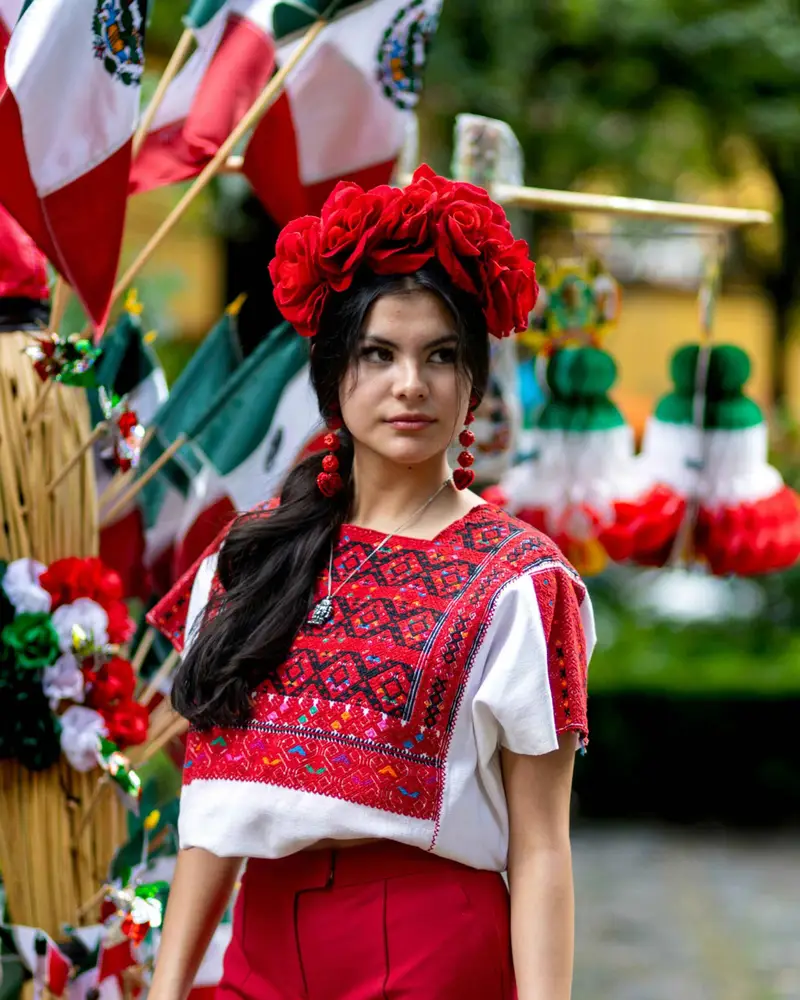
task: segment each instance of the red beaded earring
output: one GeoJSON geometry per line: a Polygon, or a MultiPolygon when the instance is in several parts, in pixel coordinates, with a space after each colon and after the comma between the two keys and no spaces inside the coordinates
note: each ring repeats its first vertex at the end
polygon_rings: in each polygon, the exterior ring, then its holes
{"type": "Polygon", "coordinates": [[[327,420],[329,431],[322,440],[327,452],[322,460],[322,467],[323,471],[318,474],[316,481],[320,492],[330,499],[342,490],[344,484],[339,471],[339,461],[335,453],[339,448],[341,443],[337,431],[343,427],[343,422],[338,413],[332,413],[327,420]]]}
{"type": "Polygon", "coordinates": [[[474,411],[480,402],[474,392],[470,398],[469,407],[465,422],[465,429],[459,434],[459,442],[463,448],[457,458],[460,468],[455,469],[453,473],[453,481],[456,488],[462,490],[471,487],[475,479],[475,474],[471,467],[474,462],[474,455],[468,450],[475,441],[475,434],[467,428],[475,420],[474,411]]]}

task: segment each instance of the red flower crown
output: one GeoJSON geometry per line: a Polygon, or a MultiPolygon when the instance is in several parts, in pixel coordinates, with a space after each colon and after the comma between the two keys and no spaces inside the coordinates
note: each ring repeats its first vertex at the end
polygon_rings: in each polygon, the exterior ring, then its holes
{"type": "Polygon", "coordinates": [[[404,190],[384,185],[365,191],[355,183],[340,181],[323,205],[320,216],[305,216],[288,224],[281,232],[269,270],[274,286],[275,301],[282,315],[304,336],[315,336],[329,292],[346,292],[362,265],[381,275],[411,274],[435,256],[458,288],[477,297],[483,310],[489,333],[499,338],[525,330],[538,294],[534,263],[530,260],[527,242],[514,239],[503,209],[491,200],[486,191],[469,183],[454,182],[435,174],[426,164],[416,169],[411,182],[404,190]]]}

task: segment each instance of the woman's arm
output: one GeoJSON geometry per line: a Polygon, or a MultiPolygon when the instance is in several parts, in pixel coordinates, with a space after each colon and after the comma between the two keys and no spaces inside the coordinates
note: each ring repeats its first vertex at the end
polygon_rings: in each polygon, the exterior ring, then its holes
{"type": "Polygon", "coordinates": [[[512,949],[519,1000],[569,1000],[571,993],[574,945],[574,901],[569,826],[569,816],[572,776],[577,736],[569,731],[561,736],[558,750],[539,756],[522,756],[503,749],[503,772],[510,819],[509,869],[512,949]]]}
{"type": "Polygon", "coordinates": [[[175,873],[171,888],[149,1000],[186,1000],[206,950],[228,903],[242,863],[242,858],[221,858],[201,848],[190,848],[179,852],[175,873]]]}

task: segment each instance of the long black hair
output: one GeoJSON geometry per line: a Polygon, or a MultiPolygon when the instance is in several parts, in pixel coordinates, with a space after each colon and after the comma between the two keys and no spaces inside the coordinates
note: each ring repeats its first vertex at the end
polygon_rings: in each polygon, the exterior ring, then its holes
{"type": "MultiPolygon", "coordinates": [[[[353,499],[352,470],[354,448],[345,429],[337,455],[345,488],[332,498],[324,497],[315,483],[322,466],[319,454],[310,456],[292,468],[282,488],[279,506],[270,515],[244,514],[232,525],[220,553],[217,570],[224,593],[213,601],[178,670],[171,693],[174,708],[198,728],[243,724],[250,712],[252,691],[281,667],[309,610],[315,582],[328,558],[333,537],[349,515],[353,499]]],[[[489,376],[489,349],[486,322],[478,302],[455,287],[440,265],[434,260],[411,276],[378,276],[365,270],[346,293],[330,294],[310,354],[311,379],[324,419],[338,412],[340,386],[358,351],[369,309],[380,296],[423,290],[436,294],[452,314],[458,335],[456,364],[478,400],[483,396],[489,376]]]]}

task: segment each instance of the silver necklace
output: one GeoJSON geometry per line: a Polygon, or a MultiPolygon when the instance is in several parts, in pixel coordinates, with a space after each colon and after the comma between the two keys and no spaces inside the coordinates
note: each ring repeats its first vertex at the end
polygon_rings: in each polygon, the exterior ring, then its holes
{"type": "Polygon", "coordinates": [[[314,626],[323,626],[333,615],[333,599],[349,581],[356,574],[386,545],[388,541],[409,525],[427,509],[439,495],[452,481],[449,477],[425,503],[406,520],[383,538],[372,550],[345,578],[336,588],[332,591],[334,552],[334,543],[331,544],[327,590],[327,594],[312,609],[307,622],[314,626]]]}

